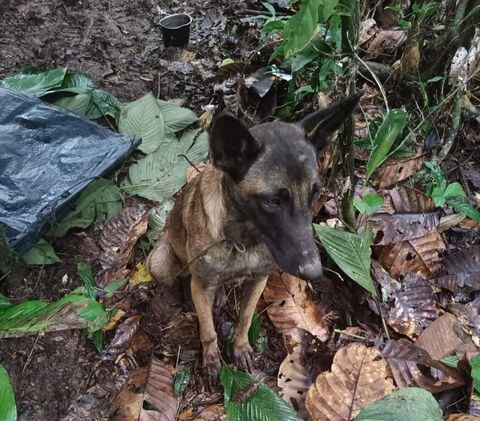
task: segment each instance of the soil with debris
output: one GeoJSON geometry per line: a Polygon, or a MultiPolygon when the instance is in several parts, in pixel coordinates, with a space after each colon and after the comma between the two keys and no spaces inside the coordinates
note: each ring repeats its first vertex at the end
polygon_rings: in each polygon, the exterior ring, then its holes
{"type": "MultiPolygon", "coordinates": [[[[27,67],[50,68],[61,66],[90,74],[99,86],[126,102],[136,99],[150,91],[162,99],[178,99],[198,113],[213,100],[213,77],[219,63],[226,58],[245,60],[258,44],[258,31],[253,20],[249,21],[240,9],[248,9],[247,3],[228,0],[197,1],[111,0],[107,2],[88,0],[3,0],[0,5],[0,78],[11,75],[27,67]],[[193,19],[188,50],[164,49],[159,20],[168,13],[188,12],[193,19]]],[[[67,331],[16,339],[3,340],[0,349],[0,363],[6,367],[14,386],[20,420],[101,419],[108,416],[109,401],[128,371],[130,362],[117,364],[107,358],[103,362],[90,341],[81,331],[67,331]]],[[[16,277],[15,285],[3,282],[0,288],[14,303],[31,299],[56,300],[83,283],[76,273],[76,264],[81,261],[95,263],[96,243],[100,227],[86,231],[74,232],[54,244],[63,263],[52,267],[36,268],[16,277]]],[[[188,338],[197,338],[196,316],[187,312],[177,323],[184,323],[188,338]]],[[[165,343],[167,336],[155,332],[157,321],[147,318],[150,322],[146,329],[152,339],[165,343]]],[[[199,342],[195,341],[192,347],[193,356],[198,358],[199,342]]],[[[203,387],[201,380],[192,379],[194,390],[203,387]]],[[[137,302],[149,302],[152,297],[146,293],[137,302]]],[[[222,396],[218,393],[210,396],[219,403],[222,396]]],[[[171,345],[172,352],[178,352],[175,343],[171,345]]]]}

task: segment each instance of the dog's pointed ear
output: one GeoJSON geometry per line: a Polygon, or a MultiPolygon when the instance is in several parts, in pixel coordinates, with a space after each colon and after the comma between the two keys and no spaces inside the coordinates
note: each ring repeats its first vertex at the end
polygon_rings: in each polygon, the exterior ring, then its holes
{"type": "Polygon", "coordinates": [[[237,182],[241,181],[264,147],[261,142],[253,136],[245,125],[240,120],[230,113],[222,112],[214,121],[210,137],[210,146],[212,159],[214,166],[220,169],[228,174],[237,182]]]}
{"type": "Polygon", "coordinates": [[[331,134],[340,127],[345,120],[351,113],[357,104],[362,94],[356,94],[318,111],[312,113],[303,119],[300,124],[305,130],[307,138],[316,146],[317,150],[319,150],[328,145],[328,139],[331,134]]]}

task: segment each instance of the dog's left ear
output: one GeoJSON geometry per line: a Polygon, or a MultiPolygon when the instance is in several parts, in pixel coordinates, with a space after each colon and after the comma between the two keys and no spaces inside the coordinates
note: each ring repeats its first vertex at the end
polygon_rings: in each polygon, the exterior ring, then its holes
{"type": "Polygon", "coordinates": [[[263,149],[263,144],[251,134],[249,130],[240,120],[230,113],[222,112],[214,121],[210,137],[210,146],[213,165],[231,176],[235,182],[241,181],[250,167],[263,149]]]}
{"type": "Polygon", "coordinates": [[[307,138],[316,146],[317,150],[319,150],[327,146],[329,137],[333,132],[339,128],[344,121],[351,113],[357,104],[362,94],[355,94],[324,109],[314,112],[303,119],[300,124],[305,130],[307,138]]]}

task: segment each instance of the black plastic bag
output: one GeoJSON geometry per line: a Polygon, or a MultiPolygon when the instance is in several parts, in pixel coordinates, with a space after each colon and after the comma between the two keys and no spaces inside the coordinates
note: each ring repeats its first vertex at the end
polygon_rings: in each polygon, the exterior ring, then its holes
{"type": "Polygon", "coordinates": [[[7,244],[19,252],[24,252],[36,243],[42,229],[48,220],[58,220],[68,211],[76,197],[95,177],[104,176],[119,166],[134,146],[132,140],[111,131],[104,127],[34,98],[15,92],[0,88],[0,225],[4,225],[7,244]]]}

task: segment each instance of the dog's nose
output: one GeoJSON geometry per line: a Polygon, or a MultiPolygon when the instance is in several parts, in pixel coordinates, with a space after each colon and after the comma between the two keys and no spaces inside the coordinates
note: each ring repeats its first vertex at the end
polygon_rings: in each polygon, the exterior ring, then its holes
{"type": "Polygon", "coordinates": [[[322,265],[320,261],[316,262],[313,262],[304,264],[299,266],[298,271],[298,276],[303,279],[305,280],[312,281],[318,279],[323,273],[322,265]]]}

